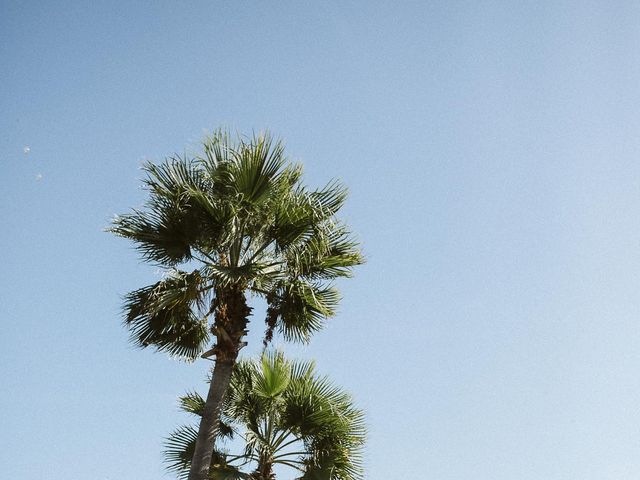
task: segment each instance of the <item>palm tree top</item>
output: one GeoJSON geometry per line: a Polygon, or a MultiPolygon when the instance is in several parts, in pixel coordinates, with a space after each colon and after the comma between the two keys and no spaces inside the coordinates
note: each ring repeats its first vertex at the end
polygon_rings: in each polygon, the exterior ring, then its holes
{"type": "Polygon", "coordinates": [[[332,282],[335,278],[351,276],[353,267],[364,262],[358,245],[347,228],[336,216],[347,196],[347,190],[340,182],[332,181],[323,188],[311,190],[302,185],[302,167],[289,161],[285,155],[283,143],[267,134],[233,138],[228,132],[221,130],[204,139],[200,155],[173,156],[160,164],[146,163],[144,184],[149,194],[144,207],[114,218],[111,231],[134,242],[145,261],[158,265],[165,270],[164,279],[132,292],[125,297],[125,322],[131,331],[133,342],[142,347],[153,345],[159,349],[184,358],[192,359],[202,352],[213,332],[220,340],[226,333],[209,329],[207,319],[212,314],[225,291],[249,292],[267,299],[267,339],[276,329],[289,340],[307,341],[311,334],[322,327],[324,319],[335,313],[339,295],[332,282]]]}

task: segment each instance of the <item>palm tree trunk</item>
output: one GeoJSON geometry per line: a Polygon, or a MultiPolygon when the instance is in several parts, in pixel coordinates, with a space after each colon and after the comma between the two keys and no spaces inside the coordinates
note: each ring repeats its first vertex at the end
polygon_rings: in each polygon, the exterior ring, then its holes
{"type": "Polygon", "coordinates": [[[252,480],[275,480],[276,477],[272,469],[272,463],[264,460],[260,460],[257,468],[251,476],[252,480]]]}
{"type": "Polygon", "coordinates": [[[239,351],[246,343],[242,341],[242,337],[247,333],[246,329],[251,308],[247,306],[243,289],[239,284],[216,292],[215,322],[212,331],[216,338],[216,344],[213,350],[216,356],[216,361],[210,386],[202,416],[190,469],[188,480],[207,480],[216,438],[220,423],[220,417],[224,396],[229,387],[232,373],[239,351]]]}
{"type": "Polygon", "coordinates": [[[217,361],[213,370],[213,375],[206,401],[199,429],[194,453],[189,474],[189,480],[207,480],[209,471],[215,440],[220,424],[220,414],[223,398],[229,386],[231,378],[234,362],[230,361],[217,361]]]}

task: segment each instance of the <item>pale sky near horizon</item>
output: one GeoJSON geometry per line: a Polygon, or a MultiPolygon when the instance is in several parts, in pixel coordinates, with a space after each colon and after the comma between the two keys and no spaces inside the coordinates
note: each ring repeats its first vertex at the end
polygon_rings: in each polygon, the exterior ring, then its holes
{"type": "MultiPolygon", "coordinates": [[[[0,279],[0,477],[15,480],[149,480],[168,477],[161,462],[162,438],[187,418],[178,413],[175,397],[193,387],[202,391],[208,365],[203,361],[190,365],[129,346],[120,313],[122,294],[157,280],[156,268],[143,265],[129,243],[104,232],[111,216],[142,204],[140,162],[195,148],[204,132],[224,125],[245,133],[266,128],[285,139],[290,156],[305,163],[305,183],[318,187],[337,176],[352,191],[343,216],[362,240],[368,263],[340,285],[344,296],[338,316],[306,347],[278,344],[296,358],[316,358],[319,370],[350,391],[367,414],[370,436],[366,449],[367,479],[494,480],[636,480],[640,463],[640,3],[628,1],[412,2],[350,1],[37,2],[0,0],[0,247],[3,269],[0,279]]],[[[258,353],[263,325],[258,305],[245,355],[258,353]]]]}

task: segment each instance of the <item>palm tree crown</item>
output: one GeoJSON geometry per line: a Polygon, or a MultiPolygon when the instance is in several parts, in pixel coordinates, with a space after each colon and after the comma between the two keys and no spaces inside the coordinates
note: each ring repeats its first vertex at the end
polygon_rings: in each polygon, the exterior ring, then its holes
{"type": "MultiPolygon", "coordinates": [[[[267,320],[271,329],[276,328],[288,339],[305,341],[322,326],[322,320],[334,313],[339,296],[329,282],[336,277],[349,276],[352,267],[363,262],[357,246],[347,230],[334,216],[346,200],[346,188],[334,181],[323,189],[310,191],[301,185],[301,166],[287,162],[282,144],[265,135],[232,143],[228,134],[219,132],[204,140],[204,154],[195,158],[174,157],[159,165],[148,163],[144,166],[147,176],[145,183],[150,195],[145,209],[115,217],[111,231],[133,240],[145,259],[166,268],[165,279],[130,293],[126,298],[126,322],[136,343],[143,347],[151,345],[175,355],[192,359],[202,352],[209,339],[206,318],[215,311],[216,302],[225,290],[249,291],[265,298],[269,305],[267,320]],[[181,270],[180,266],[197,266],[190,271],[181,270]]],[[[223,338],[236,332],[224,332],[225,325],[214,325],[213,334],[223,338]]]]}
{"type": "MultiPolygon", "coordinates": [[[[260,361],[240,361],[235,368],[223,410],[221,431],[226,435],[219,435],[210,470],[210,478],[216,480],[246,479],[257,480],[275,480],[273,466],[289,467],[299,480],[356,480],[362,478],[361,449],[366,437],[362,411],[354,407],[350,396],[335,386],[326,378],[318,375],[312,362],[289,362],[279,352],[262,356],[260,361]],[[240,453],[232,454],[225,447],[224,438],[239,437],[244,446],[240,453]]],[[[165,455],[169,470],[186,477],[197,433],[190,425],[177,430],[167,439],[165,455]]],[[[204,400],[195,392],[181,398],[181,409],[199,416],[204,408],[204,400]]]]}

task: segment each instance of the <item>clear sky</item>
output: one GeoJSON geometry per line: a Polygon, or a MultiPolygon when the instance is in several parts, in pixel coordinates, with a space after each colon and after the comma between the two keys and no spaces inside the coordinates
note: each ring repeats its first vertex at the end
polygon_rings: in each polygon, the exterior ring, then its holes
{"type": "MultiPolygon", "coordinates": [[[[15,480],[150,480],[165,477],[160,453],[162,438],[184,419],[176,408],[176,397],[188,388],[203,388],[208,363],[183,364],[155,352],[131,348],[120,320],[121,295],[158,279],[154,267],[142,265],[129,243],[104,232],[111,216],[142,204],[140,162],[195,148],[204,131],[225,125],[244,132],[268,128],[286,140],[291,157],[305,162],[307,184],[317,187],[337,176],[349,186],[352,194],[343,215],[363,241],[369,263],[341,285],[344,297],[339,314],[309,347],[286,346],[292,356],[317,358],[320,370],[351,391],[367,414],[371,433],[366,452],[367,479],[500,480],[636,480],[640,465],[640,4],[631,1],[429,2],[324,1],[44,2],[1,0],[0,5],[0,335],[0,477],[15,480]]],[[[258,352],[263,325],[258,304],[247,354],[258,352]]]]}

